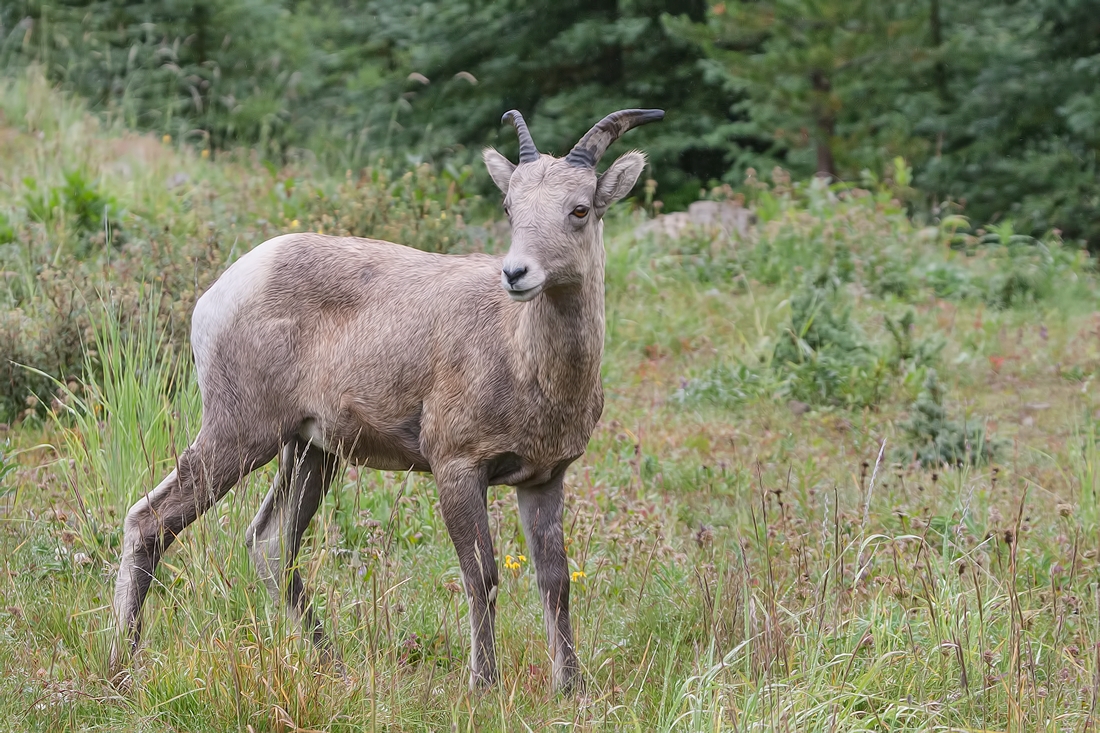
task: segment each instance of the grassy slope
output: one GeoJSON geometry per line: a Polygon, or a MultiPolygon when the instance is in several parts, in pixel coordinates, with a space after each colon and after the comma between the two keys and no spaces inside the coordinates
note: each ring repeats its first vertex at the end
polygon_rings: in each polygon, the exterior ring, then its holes
{"type": "MultiPolygon", "coordinates": [[[[182,538],[164,560],[147,607],[147,634],[132,691],[121,695],[102,680],[110,625],[108,603],[124,508],[158,482],[195,428],[200,407],[186,363],[175,371],[158,358],[181,340],[158,341],[159,324],[179,325],[194,297],[226,259],[286,226],[296,213],[269,192],[282,174],[239,160],[214,163],[168,145],[102,130],[38,83],[3,89],[6,124],[0,131],[0,210],[23,228],[25,251],[9,245],[2,268],[23,283],[24,311],[45,306],[49,290],[33,265],[72,239],[65,221],[25,224],[26,176],[54,182],[76,162],[119,201],[132,239],[117,255],[107,311],[129,315],[126,328],[93,304],[85,334],[105,368],[94,382],[63,395],[57,418],[31,418],[7,432],[15,466],[0,493],[0,730],[343,730],[536,729],[550,725],[641,730],[1082,730],[1093,724],[1099,694],[1097,401],[1091,386],[1100,354],[1094,278],[1076,263],[1035,264],[986,246],[969,258],[945,249],[946,231],[917,231],[884,200],[837,201],[823,192],[793,200],[780,189],[760,196],[763,222],[733,257],[724,243],[689,242],[676,251],[630,237],[631,220],[622,211],[609,223],[607,407],[586,454],[570,472],[566,524],[573,566],[576,634],[591,689],[584,699],[553,698],[532,569],[504,570],[498,633],[502,685],[487,694],[467,694],[465,611],[456,566],[428,478],[349,471],[315,521],[301,561],[352,671],[346,684],[320,668],[268,600],[246,556],[241,537],[273,472],[260,470],[182,538]],[[874,408],[787,403],[817,376],[769,364],[791,318],[791,299],[808,271],[837,261],[855,263],[839,290],[875,354],[888,352],[884,318],[913,310],[918,339],[942,338],[938,367],[952,416],[974,415],[1005,443],[994,466],[924,469],[891,461],[924,369],[904,363],[882,381],[874,408]],[[1033,297],[1008,308],[992,308],[1010,275],[1024,271],[1033,297]],[[883,286],[893,272],[905,286],[883,286]]],[[[489,492],[499,557],[525,553],[513,496],[498,487],[489,492]]],[[[860,386],[862,364],[838,381],[860,386]]],[[[833,401],[860,403],[862,391],[833,401]]]]}

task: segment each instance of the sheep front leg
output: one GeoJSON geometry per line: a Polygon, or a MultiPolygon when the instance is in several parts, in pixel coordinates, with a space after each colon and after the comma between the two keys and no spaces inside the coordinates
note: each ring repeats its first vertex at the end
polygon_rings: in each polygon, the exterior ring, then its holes
{"type": "Polygon", "coordinates": [[[533,487],[517,488],[518,507],[528,546],[534,560],[540,597],[543,604],[552,664],[553,685],[556,691],[566,693],[583,689],[583,682],[574,644],[569,611],[570,580],[563,528],[564,486],[564,470],[545,484],[533,487]]]}
{"type": "Polygon", "coordinates": [[[470,687],[489,686],[496,681],[496,667],[494,643],[495,611],[499,580],[487,513],[487,483],[481,472],[473,470],[446,469],[436,473],[441,509],[447,529],[457,553],[468,603],[471,632],[471,666],[470,687]]]}

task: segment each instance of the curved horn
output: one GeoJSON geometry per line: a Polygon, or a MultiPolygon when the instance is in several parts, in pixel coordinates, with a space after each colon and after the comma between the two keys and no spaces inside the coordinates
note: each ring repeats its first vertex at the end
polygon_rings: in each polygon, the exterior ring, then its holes
{"type": "Polygon", "coordinates": [[[510,110],[503,115],[501,122],[511,122],[515,127],[519,140],[519,164],[532,162],[538,159],[539,154],[524,120],[521,114],[516,110],[510,110]]]}
{"type": "Polygon", "coordinates": [[[594,168],[609,146],[630,129],[651,122],[661,120],[664,116],[664,111],[659,109],[626,109],[608,115],[589,130],[572,149],[565,159],[572,166],[594,168]]]}

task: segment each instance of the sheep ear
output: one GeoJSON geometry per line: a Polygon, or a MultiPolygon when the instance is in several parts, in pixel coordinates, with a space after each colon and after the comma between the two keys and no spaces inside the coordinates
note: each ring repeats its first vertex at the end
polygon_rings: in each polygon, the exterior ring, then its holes
{"type": "Polygon", "coordinates": [[[510,162],[508,159],[493,148],[485,148],[483,152],[483,159],[490,175],[494,182],[503,194],[507,195],[510,178],[516,167],[516,165],[510,162]]]}
{"type": "Polygon", "coordinates": [[[634,187],[646,163],[645,154],[639,151],[631,151],[619,157],[598,179],[594,201],[594,208],[601,217],[612,204],[626,196],[634,187]]]}

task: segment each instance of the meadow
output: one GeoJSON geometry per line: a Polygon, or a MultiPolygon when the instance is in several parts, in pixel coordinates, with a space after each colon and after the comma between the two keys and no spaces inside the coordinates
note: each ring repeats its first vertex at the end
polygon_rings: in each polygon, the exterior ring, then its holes
{"type": "Polygon", "coordinates": [[[335,484],[307,537],[299,564],[348,665],[346,680],[322,664],[269,599],[244,549],[243,534],[273,476],[273,466],[255,473],[179,539],[161,564],[146,609],[146,634],[128,690],[106,681],[112,623],[109,605],[126,508],[160,481],[196,430],[201,409],[186,342],[189,308],[228,262],[270,236],[293,230],[362,234],[450,252],[501,248],[496,201],[477,196],[468,171],[417,168],[397,177],[375,168],[332,177],[304,156],[277,167],[244,150],[211,157],[178,140],[140,135],[62,95],[34,71],[0,81],[0,415],[0,704],[0,731],[684,730],[689,731],[1093,731],[1100,715],[1100,410],[1092,383],[1100,371],[1100,280],[1093,259],[1051,234],[1041,239],[1018,235],[1010,222],[971,222],[949,205],[927,222],[907,217],[908,170],[903,162],[854,186],[793,180],[781,171],[752,173],[742,187],[702,191],[704,197],[750,205],[757,221],[743,237],[700,231],[673,240],[635,233],[654,213],[652,186],[607,214],[606,410],[586,453],[568,472],[565,526],[573,579],[574,628],[588,687],[584,696],[555,697],[534,578],[511,490],[490,488],[490,511],[503,578],[497,624],[500,685],[469,693],[465,599],[430,477],[349,470],[335,484]]]}

